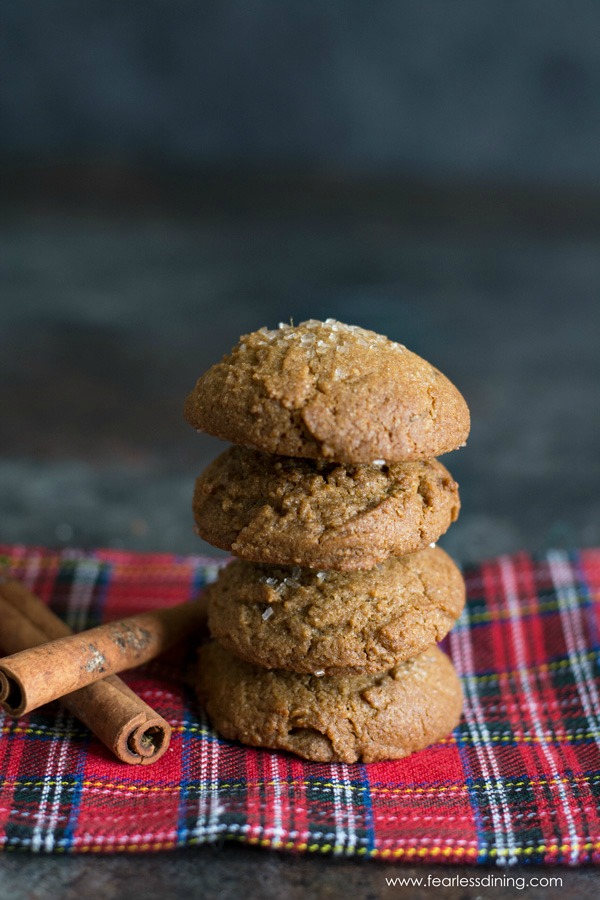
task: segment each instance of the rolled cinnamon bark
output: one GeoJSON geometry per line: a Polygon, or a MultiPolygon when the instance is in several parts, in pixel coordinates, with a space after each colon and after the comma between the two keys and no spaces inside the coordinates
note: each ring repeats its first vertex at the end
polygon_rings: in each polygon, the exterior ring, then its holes
{"type": "Polygon", "coordinates": [[[206,619],[205,601],[201,599],[137,615],[115,622],[111,622],[77,634],[71,634],[22,651],[0,660],[0,703],[11,716],[22,716],[47,703],[122,671],[139,666],[155,657],[202,626],[206,619]]]}
{"type": "MultiPolygon", "coordinates": [[[[171,731],[169,724],[125,685],[119,677],[112,676],[62,697],[61,701],[68,711],[82,722],[124,763],[147,765],[156,762],[165,752],[169,746],[171,731]]],[[[0,646],[5,652],[13,653],[70,635],[71,631],[67,625],[50,611],[41,600],[16,581],[0,578],[0,646]]]]}

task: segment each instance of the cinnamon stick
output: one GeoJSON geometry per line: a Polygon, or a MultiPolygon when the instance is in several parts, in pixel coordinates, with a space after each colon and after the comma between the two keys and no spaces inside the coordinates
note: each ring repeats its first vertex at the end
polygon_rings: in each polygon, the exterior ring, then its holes
{"type": "MultiPolygon", "coordinates": [[[[123,763],[148,765],[157,761],[168,748],[171,732],[169,724],[145,703],[116,676],[111,676],[61,698],[68,711],[85,724],[123,763]]],[[[4,651],[12,653],[70,635],[71,631],[67,625],[50,611],[44,603],[17,581],[0,577],[0,646],[4,651]]]]}
{"type": "Polygon", "coordinates": [[[70,634],[13,654],[0,660],[0,704],[11,716],[22,716],[47,703],[90,685],[108,676],[140,665],[155,657],[200,627],[207,617],[203,599],[136,615],[75,634],[70,634]]]}

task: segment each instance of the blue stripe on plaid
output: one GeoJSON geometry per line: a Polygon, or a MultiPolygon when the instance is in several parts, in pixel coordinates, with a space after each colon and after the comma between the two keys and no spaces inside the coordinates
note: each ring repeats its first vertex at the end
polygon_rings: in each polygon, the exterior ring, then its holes
{"type": "MultiPolygon", "coordinates": [[[[192,774],[199,769],[206,771],[206,754],[208,746],[217,739],[204,712],[198,709],[192,691],[188,688],[185,693],[182,715],[183,732],[181,739],[181,775],[177,822],[177,843],[182,846],[197,838],[202,829],[197,826],[208,785],[205,779],[199,780],[192,774]],[[202,734],[203,740],[198,742],[198,734],[202,734]]],[[[198,560],[193,571],[190,586],[189,599],[195,598],[206,584],[214,579],[218,571],[216,567],[208,568],[204,560],[198,560]]]]}
{"type": "Polygon", "coordinates": [[[87,615],[86,627],[93,627],[102,623],[104,616],[104,610],[109,586],[111,582],[113,573],[113,567],[111,563],[105,562],[99,566],[96,576],[92,600],[87,615]]]}
{"type": "Polygon", "coordinates": [[[589,633],[589,638],[590,648],[597,651],[600,656],[600,626],[598,618],[596,615],[596,604],[591,595],[590,589],[585,577],[582,564],[581,553],[573,550],[570,554],[570,558],[576,579],[578,596],[583,599],[582,606],[586,611],[586,622],[589,633]]]}
{"type": "Polygon", "coordinates": [[[364,808],[364,821],[365,825],[364,840],[365,846],[368,852],[374,851],[376,845],[376,841],[374,817],[373,808],[371,800],[370,786],[368,768],[365,764],[360,764],[360,771],[361,777],[359,783],[362,789],[362,793],[364,808]]]}

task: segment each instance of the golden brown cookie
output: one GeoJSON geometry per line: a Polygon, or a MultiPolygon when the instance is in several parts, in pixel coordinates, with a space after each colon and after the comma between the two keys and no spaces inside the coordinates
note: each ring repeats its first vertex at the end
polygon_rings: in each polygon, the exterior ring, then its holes
{"type": "Polygon", "coordinates": [[[460,571],[447,554],[439,548],[428,549],[399,558],[390,558],[369,571],[339,572],[263,565],[237,560],[221,570],[218,580],[207,588],[210,632],[225,648],[248,662],[264,667],[330,675],[358,669],[367,672],[383,671],[419,654],[446,635],[462,611],[465,599],[465,587],[460,571]]]}
{"type": "Polygon", "coordinates": [[[449,380],[432,365],[403,346],[371,331],[327,319],[324,323],[313,319],[294,326],[281,324],[277,330],[262,329],[242,337],[235,348],[200,378],[186,401],[185,417],[193,427],[232,442],[283,455],[329,459],[352,464],[427,459],[457,448],[465,443],[470,428],[469,410],[462,395],[449,380]]]}
{"type": "Polygon", "coordinates": [[[322,762],[369,762],[402,758],[448,735],[458,723],[463,703],[459,679],[448,657],[436,646],[384,673],[365,675],[314,676],[261,668],[237,659],[214,641],[200,648],[196,685],[197,691],[215,728],[225,737],[251,745],[289,751],[307,759],[322,762]]]}
{"type": "Polygon", "coordinates": [[[197,480],[193,504],[198,533],[207,541],[250,561],[324,569],[350,570],[371,568],[390,556],[399,556],[422,549],[439,537],[457,517],[459,508],[458,487],[444,466],[436,460],[415,461],[385,466],[346,466],[322,460],[296,459],[268,454],[236,446],[217,457],[197,480]]]}

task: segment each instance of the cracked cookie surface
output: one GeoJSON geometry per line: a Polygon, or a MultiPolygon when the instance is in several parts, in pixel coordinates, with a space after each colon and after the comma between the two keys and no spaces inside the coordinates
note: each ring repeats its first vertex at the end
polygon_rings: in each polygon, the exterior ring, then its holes
{"type": "Polygon", "coordinates": [[[462,694],[459,679],[449,658],[436,646],[384,673],[319,677],[257,667],[236,658],[214,641],[200,648],[195,687],[216,730],[226,738],[256,746],[289,751],[309,760],[324,762],[371,762],[402,758],[448,735],[459,722],[462,704],[462,694]]]}
{"type": "Polygon", "coordinates": [[[331,459],[339,462],[369,464],[379,460],[389,463],[437,456],[465,444],[470,424],[468,405],[456,387],[435,367],[401,345],[373,332],[329,319],[324,322],[309,320],[296,326],[282,324],[277,330],[262,329],[242,337],[234,349],[202,376],[186,400],[185,417],[193,427],[231,442],[282,455],[331,459]]]}
{"type": "Polygon", "coordinates": [[[422,549],[439,538],[457,517],[459,509],[458,487],[445,467],[435,459],[400,463],[387,466],[343,465],[322,460],[294,459],[234,446],[215,459],[196,480],[193,507],[198,534],[210,543],[249,561],[337,570],[369,569],[391,556],[400,556],[422,549]]]}
{"type": "Polygon", "coordinates": [[[399,558],[392,558],[367,571],[341,572],[263,565],[236,560],[221,570],[218,579],[206,589],[210,632],[224,647],[243,659],[260,666],[306,673],[339,674],[344,670],[360,669],[364,672],[385,671],[400,662],[415,656],[442,639],[453,626],[464,606],[465,588],[460,570],[442,549],[428,549],[399,558]]]}

